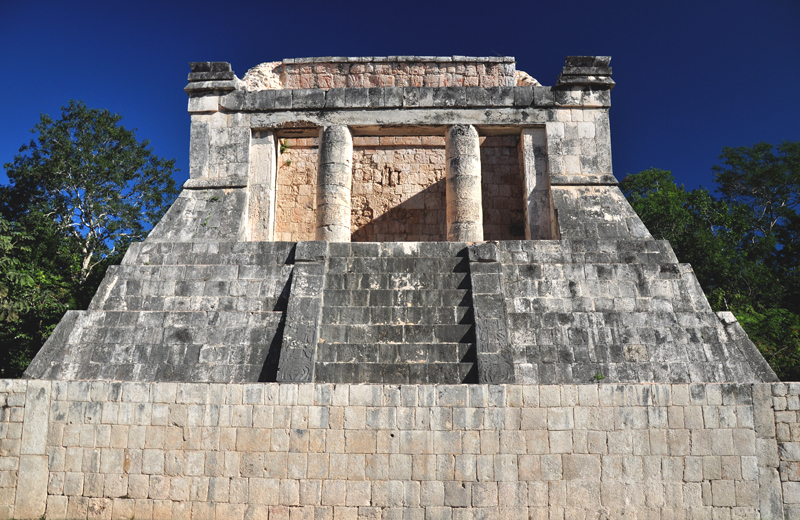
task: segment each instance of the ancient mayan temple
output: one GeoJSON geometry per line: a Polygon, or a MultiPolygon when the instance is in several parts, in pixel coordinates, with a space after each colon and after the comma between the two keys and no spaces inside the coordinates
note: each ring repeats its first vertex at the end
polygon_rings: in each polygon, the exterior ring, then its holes
{"type": "Polygon", "coordinates": [[[619,191],[612,170],[609,113],[612,81],[608,57],[569,57],[555,87],[545,87],[516,67],[513,58],[397,57],[380,58],[313,58],[261,64],[239,80],[227,63],[193,63],[188,86],[191,133],[190,177],[175,204],[143,243],[133,244],[121,266],[111,268],[87,311],[70,311],[25,375],[36,378],[214,382],[453,383],[748,382],[776,380],[773,373],[730,313],[712,313],[689,265],[679,263],[667,241],[655,241],[619,191]]]}
{"type": "Polygon", "coordinates": [[[608,57],[569,57],[554,87],[541,86],[510,58],[396,57],[382,58],[313,58],[260,64],[238,80],[227,63],[193,63],[187,87],[191,125],[190,177],[173,206],[144,242],[131,246],[121,265],[110,268],[88,310],[68,312],[21,380],[0,380],[0,520],[516,520],[784,520],[800,518],[800,383],[780,383],[731,314],[712,312],[689,265],[679,263],[667,241],[655,241],[619,191],[612,169],[609,121],[611,74],[608,57]]]}

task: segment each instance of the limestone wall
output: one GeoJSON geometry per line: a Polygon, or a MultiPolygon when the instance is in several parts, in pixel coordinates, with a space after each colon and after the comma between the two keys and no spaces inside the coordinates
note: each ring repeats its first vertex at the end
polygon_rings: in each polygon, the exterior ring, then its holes
{"type": "Polygon", "coordinates": [[[796,518],[800,511],[800,384],[714,385],[610,385],[564,386],[252,384],[244,385],[30,381],[3,380],[0,389],[0,517],[7,518],[323,519],[478,518],[796,518]]]}
{"type": "Polygon", "coordinates": [[[276,226],[275,233],[275,241],[285,241],[315,240],[315,195],[318,171],[318,138],[298,138],[296,139],[282,139],[277,164],[276,226]]]}
{"type": "Polygon", "coordinates": [[[526,198],[526,192],[520,172],[520,159],[518,155],[519,134],[511,136],[489,136],[481,139],[481,182],[484,240],[516,240],[525,239],[525,217],[524,206],[526,198]]]}
{"type": "Polygon", "coordinates": [[[294,89],[357,87],[435,87],[464,86],[483,87],[512,86],[516,84],[514,58],[508,57],[477,58],[473,57],[440,57],[396,56],[392,57],[349,58],[312,58],[286,59],[273,71],[280,76],[283,88],[294,89]]]}
{"type": "MultiPolygon", "coordinates": [[[[406,241],[446,241],[445,154],[444,136],[355,136],[354,141],[351,230],[353,241],[363,242],[406,241]]],[[[519,135],[481,137],[481,157],[484,239],[489,240],[517,240],[525,238],[524,189],[518,151],[519,135]]],[[[276,241],[314,240],[315,192],[317,180],[318,138],[286,138],[280,140],[277,170],[276,241]]]]}
{"type": "Polygon", "coordinates": [[[380,137],[354,137],[352,223],[353,241],[446,241],[445,160],[444,138],[440,136],[384,136],[380,137]]]}

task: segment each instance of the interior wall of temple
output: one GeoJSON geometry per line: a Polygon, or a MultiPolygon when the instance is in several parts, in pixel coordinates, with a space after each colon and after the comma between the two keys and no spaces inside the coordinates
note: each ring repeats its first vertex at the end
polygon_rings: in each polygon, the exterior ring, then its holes
{"type": "MultiPolygon", "coordinates": [[[[354,136],[351,231],[353,242],[420,241],[446,241],[445,141],[443,136],[354,136]]],[[[518,150],[519,136],[481,136],[482,197],[485,240],[517,240],[525,238],[524,189],[518,150]]],[[[296,241],[315,240],[315,195],[318,165],[318,138],[281,138],[278,143],[275,241],[296,241]]]]}

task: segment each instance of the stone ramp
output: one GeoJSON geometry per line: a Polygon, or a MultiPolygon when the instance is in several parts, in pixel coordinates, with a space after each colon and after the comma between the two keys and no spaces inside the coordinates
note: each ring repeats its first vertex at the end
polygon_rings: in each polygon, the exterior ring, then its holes
{"type": "Polygon", "coordinates": [[[477,382],[474,329],[469,268],[464,244],[422,243],[388,244],[355,243],[351,244],[331,244],[315,370],[316,381],[340,383],[458,383],[477,382]]]}
{"type": "Polygon", "coordinates": [[[70,311],[26,372],[27,377],[61,379],[90,379],[156,381],[241,382],[262,380],[269,349],[279,347],[288,295],[287,284],[292,268],[290,262],[293,243],[247,243],[221,242],[193,243],[147,242],[132,246],[122,265],[111,267],[87,311],[70,311]]]}
{"type": "Polygon", "coordinates": [[[667,242],[651,240],[605,240],[601,239],[528,242],[500,242],[498,246],[508,313],[509,341],[513,353],[517,382],[545,384],[607,382],[753,382],[775,380],[775,375],[746,336],[713,312],[689,264],[680,264],[667,242]]]}

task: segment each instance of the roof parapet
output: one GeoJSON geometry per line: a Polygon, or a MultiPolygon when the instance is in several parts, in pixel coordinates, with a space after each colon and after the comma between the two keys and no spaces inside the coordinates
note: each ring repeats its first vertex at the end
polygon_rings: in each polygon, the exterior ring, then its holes
{"type": "Polygon", "coordinates": [[[586,86],[590,86],[594,88],[602,88],[613,89],[615,82],[611,78],[612,70],[609,65],[611,58],[610,56],[567,56],[565,65],[556,83],[555,87],[586,86]]]}

